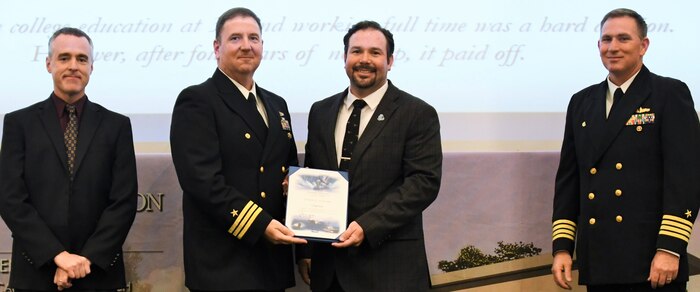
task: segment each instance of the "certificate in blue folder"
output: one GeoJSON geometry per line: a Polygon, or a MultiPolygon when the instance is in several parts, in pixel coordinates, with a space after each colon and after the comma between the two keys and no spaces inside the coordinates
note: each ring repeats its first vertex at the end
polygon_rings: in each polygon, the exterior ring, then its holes
{"type": "Polygon", "coordinates": [[[337,242],[340,235],[347,229],[347,216],[349,181],[347,171],[333,171],[308,168],[290,167],[285,224],[298,237],[313,241],[337,242]]]}

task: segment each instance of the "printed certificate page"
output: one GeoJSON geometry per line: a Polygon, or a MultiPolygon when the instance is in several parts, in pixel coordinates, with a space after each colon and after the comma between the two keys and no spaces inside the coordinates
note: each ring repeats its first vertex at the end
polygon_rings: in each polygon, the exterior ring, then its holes
{"type": "Polygon", "coordinates": [[[295,236],[318,241],[335,241],[346,230],[347,222],[347,210],[349,183],[346,172],[294,167],[290,167],[287,207],[285,225],[294,232],[295,236]]]}

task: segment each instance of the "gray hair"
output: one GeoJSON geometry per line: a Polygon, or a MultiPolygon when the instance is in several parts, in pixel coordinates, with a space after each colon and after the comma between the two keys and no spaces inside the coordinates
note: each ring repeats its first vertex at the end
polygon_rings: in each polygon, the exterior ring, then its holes
{"type": "Polygon", "coordinates": [[[48,55],[51,56],[52,54],[52,50],[51,45],[56,38],[61,35],[70,35],[78,37],[83,37],[87,39],[89,44],[91,48],[93,48],[93,44],[91,38],[83,31],[79,29],[71,27],[63,27],[53,33],[48,42],[48,55]]]}

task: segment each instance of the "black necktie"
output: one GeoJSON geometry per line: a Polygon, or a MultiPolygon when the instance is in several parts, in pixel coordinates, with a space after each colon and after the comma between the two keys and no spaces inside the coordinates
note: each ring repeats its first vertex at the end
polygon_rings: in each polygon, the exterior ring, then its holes
{"type": "Polygon", "coordinates": [[[250,109],[255,116],[256,117],[254,123],[255,123],[254,127],[255,127],[254,131],[258,132],[262,139],[260,140],[264,141],[267,136],[267,131],[268,129],[263,118],[261,113],[258,110],[256,102],[256,98],[252,92],[250,92],[247,99],[247,102],[250,107],[250,109]]]}
{"type": "Polygon", "coordinates": [[[69,119],[66,128],[64,132],[64,141],[66,149],[68,169],[72,180],[75,164],[75,160],[77,145],[77,137],[78,133],[77,116],[76,109],[75,105],[66,105],[66,109],[68,113],[68,117],[69,119]]]}
{"type": "Polygon", "coordinates": [[[247,99],[248,103],[251,107],[253,109],[257,112],[257,106],[255,97],[253,93],[251,92],[250,91],[247,99]]]}
{"type": "Polygon", "coordinates": [[[353,102],[353,110],[347,122],[346,126],[346,130],[343,142],[341,160],[339,166],[339,170],[348,170],[355,145],[357,143],[359,134],[359,128],[361,112],[362,108],[367,104],[363,99],[358,99],[353,102]]]}
{"type": "Polygon", "coordinates": [[[609,113],[608,116],[612,115],[613,111],[616,107],[620,107],[617,105],[620,103],[621,99],[624,95],[624,93],[620,87],[619,87],[615,90],[613,98],[613,102],[609,113]]]}

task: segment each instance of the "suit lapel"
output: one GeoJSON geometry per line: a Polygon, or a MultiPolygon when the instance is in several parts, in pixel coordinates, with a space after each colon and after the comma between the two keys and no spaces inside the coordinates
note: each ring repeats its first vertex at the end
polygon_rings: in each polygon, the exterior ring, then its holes
{"type": "Polygon", "coordinates": [[[51,98],[49,98],[43,103],[39,114],[46,133],[54,147],[63,167],[67,174],[68,171],[67,166],[67,157],[63,134],[58,117],[56,113],[56,109],[51,98]]]}
{"type": "Polygon", "coordinates": [[[588,137],[593,143],[588,144],[593,147],[592,151],[587,153],[592,156],[587,158],[595,160],[601,153],[602,142],[604,135],[607,130],[606,107],[606,102],[607,80],[598,85],[590,97],[591,100],[584,116],[589,118],[585,122],[590,125],[589,131],[586,131],[588,137]]]}
{"type": "MultiPolygon", "coordinates": [[[[276,145],[283,136],[281,132],[282,130],[281,117],[284,113],[281,108],[279,108],[277,104],[273,104],[268,97],[258,85],[257,90],[257,96],[264,104],[267,115],[268,125],[267,136],[264,141],[265,141],[262,159],[265,162],[272,151],[276,150],[276,145]]],[[[284,118],[289,120],[289,116],[284,118]]]]}
{"type": "Polygon", "coordinates": [[[396,101],[399,97],[398,90],[389,82],[389,87],[384,97],[383,97],[365,129],[359,139],[353,151],[353,156],[352,158],[355,163],[351,163],[350,168],[353,170],[373,140],[379,135],[398,107],[396,101]],[[383,116],[383,119],[378,117],[383,116]]]}
{"type": "Polygon", "coordinates": [[[216,69],[212,79],[219,92],[219,96],[227,106],[231,110],[237,113],[252,130],[254,133],[257,140],[262,144],[264,144],[263,130],[256,126],[256,119],[260,118],[254,115],[258,115],[260,114],[256,111],[247,110],[249,106],[246,99],[227,76],[220,72],[219,69],[216,69]]]}
{"type": "Polygon", "coordinates": [[[95,135],[97,128],[99,127],[103,117],[103,113],[101,112],[99,107],[87,100],[86,99],[84,106],[78,129],[77,150],[75,161],[75,174],[79,171],[82,162],[86,154],[95,135]]]}
{"type": "MultiPolygon", "coordinates": [[[[334,126],[321,127],[322,135],[324,140],[324,144],[328,146],[326,150],[326,158],[330,165],[334,166],[334,169],[338,169],[338,154],[336,150],[335,129],[339,121],[337,120],[340,109],[343,105],[343,101],[348,93],[348,89],[335,96],[331,104],[330,108],[325,109],[321,109],[321,117],[319,121],[322,124],[334,126]]],[[[344,120],[339,122],[345,122],[344,120]]]]}
{"type": "Polygon", "coordinates": [[[650,96],[651,92],[648,80],[649,76],[649,72],[647,68],[643,67],[630,86],[625,93],[624,97],[620,100],[620,104],[616,106],[615,111],[609,114],[603,136],[600,142],[597,153],[594,157],[594,164],[598,161],[618,135],[630,117],[639,106],[650,96]]]}

